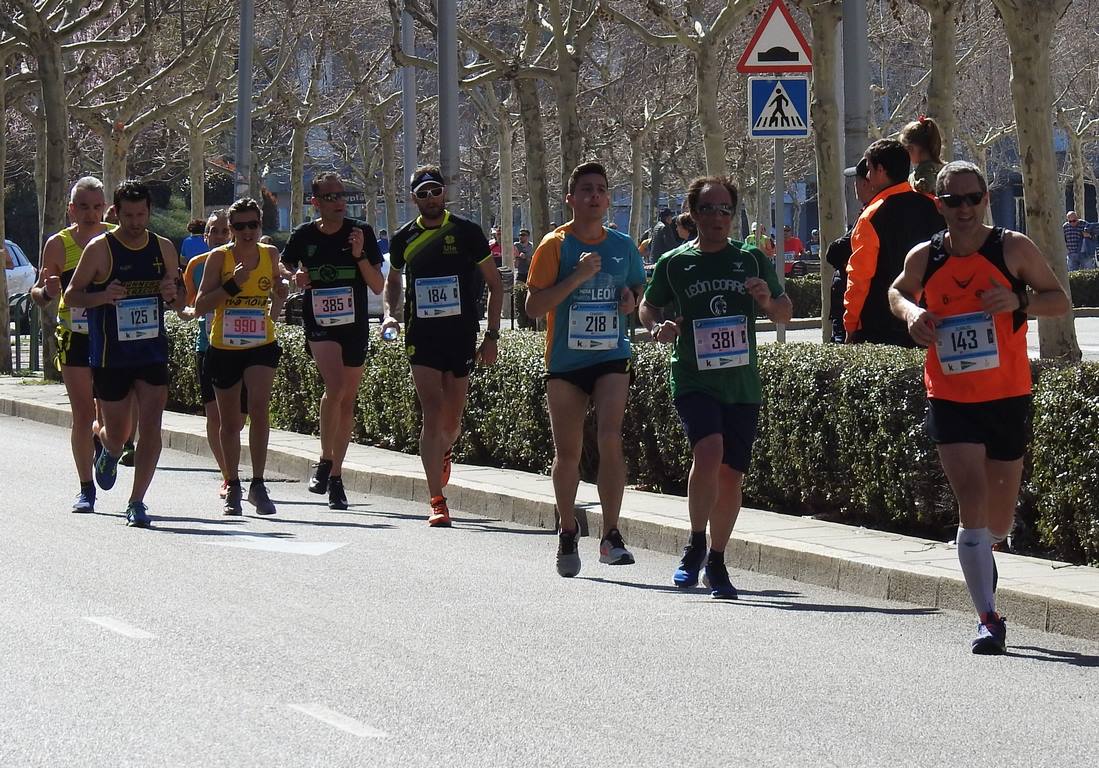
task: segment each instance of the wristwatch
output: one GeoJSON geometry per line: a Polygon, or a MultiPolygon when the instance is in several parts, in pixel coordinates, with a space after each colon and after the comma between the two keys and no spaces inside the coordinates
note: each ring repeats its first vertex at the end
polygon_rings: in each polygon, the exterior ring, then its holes
{"type": "Polygon", "coordinates": [[[489,329],[484,332],[484,338],[489,340],[498,341],[500,337],[500,333],[499,330],[493,330],[489,329]]]}

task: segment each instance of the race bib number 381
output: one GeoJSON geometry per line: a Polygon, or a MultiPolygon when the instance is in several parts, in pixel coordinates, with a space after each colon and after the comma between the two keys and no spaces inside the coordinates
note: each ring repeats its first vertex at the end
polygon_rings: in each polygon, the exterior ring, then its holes
{"type": "Polygon", "coordinates": [[[157,297],[144,297],[120,300],[115,304],[117,325],[117,333],[119,341],[130,341],[154,338],[159,335],[159,303],[157,297]]]}
{"type": "Polygon", "coordinates": [[[939,323],[937,330],[936,349],[943,373],[950,375],[999,367],[998,345],[992,315],[982,312],[976,312],[944,318],[939,323]]]}
{"type": "Polygon", "coordinates": [[[742,315],[738,316],[698,319],[693,322],[693,332],[698,371],[715,370],[743,366],[750,363],[750,350],[747,333],[747,318],[742,315]]]}

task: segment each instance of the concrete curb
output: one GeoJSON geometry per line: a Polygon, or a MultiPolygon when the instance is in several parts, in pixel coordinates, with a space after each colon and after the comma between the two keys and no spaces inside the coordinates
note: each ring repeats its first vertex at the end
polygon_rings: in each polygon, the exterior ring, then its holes
{"type": "MultiPolygon", "coordinates": [[[[726,563],[731,567],[829,587],[854,594],[973,614],[970,599],[950,547],[934,542],[745,508],[726,553],[726,563]],[[805,529],[800,539],[783,538],[784,529],[805,529]]],[[[998,606],[1011,623],[1099,642],[1099,570],[1010,555],[997,555],[1003,579],[997,598],[998,606]],[[1010,578],[1013,571],[1038,575],[1038,579],[1010,578]],[[1076,583],[1086,584],[1083,590],[1074,589],[1076,583]]],[[[557,528],[552,489],[548,478],[505,470],[457,465],[447,490],[451,508],[462,513],[490,517],[549,530],[557,528]]],[[[426,500],[428,492],[417,457],[354,444],[344,467],[345,484],[351,490],[406,500],[426,500]]],[[[627,490],[619,527],[632,546],[668,554],[679,554],[690,529],[685,515],[662,507],[686,507],[683,499],[627,490]]],[[[307,477],[316,452],[315,437],[272,431],[267,464],[272,471],[293,477],[307,477]]],[[[0,414],[63,427],[70,425],[69,413],[64,403],[45,403],[34,397],[13,396],[9,385],[0,395],[0,414]]],[[[165,447],[199,455],[209,455],[202,417],[166,412],[163,433],[165,447]]],[[[602,527],[595,488],[583,483],[577,497],[577,513],[584,536],[602,527]]]]}

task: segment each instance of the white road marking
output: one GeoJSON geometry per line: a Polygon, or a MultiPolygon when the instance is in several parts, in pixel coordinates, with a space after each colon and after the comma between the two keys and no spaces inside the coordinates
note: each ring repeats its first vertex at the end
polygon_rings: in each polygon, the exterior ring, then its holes
{"type": "Polygon", "coordinates": [[[292,704],[287,705],[292,709],[308,715],[327,724],[361,738],[385,738],[389,736],[384,732],[362,723],[350,717],[317,703],[302,705],[292,704]]]}
{"type": "Polygon", "coordinates": [[[155,639],[154,635],[145,631],[129,625],[116,619],[108,617],[90,617],[83,617],[88,621],[103,627],[118,634],[135,639],[155,639]]]}
{"type": "Polygon", "coordinates": [[[241,534],[233,534],[219,537],[215,540],[204,542],[211,545],[273,552],[314,556],[318,556],[326,554],[345,545],[347,543],[327,542],[307,542],[263,536],[257,536],[241,534]]]}

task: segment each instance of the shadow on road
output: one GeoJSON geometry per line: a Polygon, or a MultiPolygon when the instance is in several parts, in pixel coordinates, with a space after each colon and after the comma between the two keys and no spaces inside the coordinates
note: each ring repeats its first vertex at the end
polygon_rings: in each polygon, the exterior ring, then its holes
{"type": "Polygon", "coordinates": [[[330,520],[299,520],[282,517],[276,514],[275,516],[266,517],[262,517],[251,515],[247,516],[248,519],[268,521],[278,523],[286,523],[306,525],[320,527],[355,528],[370,529],[393,529],[395,526],[385,523],[359,523],[346,521],[330,520]]]}
{"type": "Polygon", "coordinates": [[[1073,666],[1084,667],[1099,667],[1099,656],[1094,656],[1068,651],[1057,650],[1031,646],[1015,646],[1009,648],[1007,655],[1013,657],[1068,664],[1073,666]],[[1022,653],[1018,651],[1029,651],[1032,653],[1022,653]]]}
{"type": "Polygon", "coordinates": [[[475,518],[464,518],[452,517],[453,522],[463,524],[463,529],[478,533],[508,533],[526,535],[533,535],[550,536],[555,535],[554,531],[547,529],[525,527],[521,528],[514,528],[503,525],[494,525],[490,523],[503,523],[504,521],[495,519],[475,518]]]}
{"type": "MultiPolygon", "coordinates": [[[[576,580],[581,580],[634,588],[643,590],[679,593],[686,595],[702,596],[707,592],[703,587],[682,589],[673,585],[630,582],[604,578],[600,577],[578,576],[576,580]]],[[[762,597],[785,598],[795,598],[802,597],[801,593],[784,590],[765,590],[753,591],[738,588],[739,594],[743,596],[748,595],[762,597]]]]}
{"type": "MultiPolygon", "coordinates": [[[[818,603],[801,603],[770,600],[727,600],[723,601],[714,601],[732,605],[736,605],[792,611],[803,611],[837,613],[871,613],[887,615],[922,616],[939,614],[940,610],[936,608],[882,608],[870,606],[818,603]]],[[[741,592],[743,596],[749,593],[741,592]]]]}

